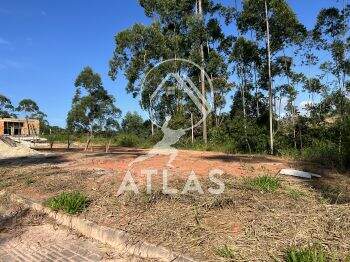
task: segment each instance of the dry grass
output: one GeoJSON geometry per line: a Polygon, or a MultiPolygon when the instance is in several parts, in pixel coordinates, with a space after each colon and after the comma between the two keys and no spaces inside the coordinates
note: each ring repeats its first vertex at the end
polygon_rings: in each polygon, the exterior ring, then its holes
{"type": "MultiPolygon", "coordinates": [[[[217,196],[207,194],[164,195],[159,187],[155,187],[150,195],[142,187],[141,194],[135,195],[130,193],[117,197],[116,193],[121,177],[103,171],[77,171],[50,165],[40,165],[14,168],[0,168],[0,175],[2,179],[2,186],[28,197],[43,201],[66,190],[84,192],[92,202],[81,215],[100,224],[125,230],[137,240],[142,239],[155,244],[160,244],[179,252],[188,254],[201,261],[217,261],[221,259],[240,261],[267,261],[284,259],[288,248],[294,246],[306,246],[320,242],[326,253],[344,261],[350,249],[350,207],[347,201],[328,201],[322,191],[317,186],[328,182],[333,187],[337,186],[336,180],[323,179],[311,184],[280,178],[278,187],[273,190],[257,190],[248,185],[245,179],[235,178],[228,175],[224,176],[226,187],[225,193],[217,196]]],[[[178,179],[170,182],[172,186],[179,189],[183,188],[185,181],[178,179]]],[[[348,180],[344,178],[338,188],[345,197],[348,180]]],[[[202,180],[201,184],[205,192],[212,185],[206,180],[202,180]]]]}
{"type": "Polygon", "coordinates": [[[217,261],[218,257],[217,247],[228,246],[235,247],[235,261],[269,261],[275,258],[281,259],[285,254],[287,248],[294,245],[306,245],[319,241],[328,248],[329,252],[340,258],[344,258],[349,247],[350,239],[347,233],[350,229],[350,210],[348,205],[329,205],[323,202],[318,193],[304,185],[300,185],[293,182],[283,181],[280,189],[273,193],[265,193],[247,188],[245,181],[232,179],[227,183],[231,186],[222,196],[200,195],[189,195],[173,196],[163,195],[160,190],[155,190],[151,195],[147,195],[144,190],[140,195],[126,194],[117,201],[115,206],[110,206],[105,208],[117,209],[112,225],[126,230],[138,239],[145,239],[153,243],[167,246],[181,252],[190,254],[200,260],[217,261]]]}

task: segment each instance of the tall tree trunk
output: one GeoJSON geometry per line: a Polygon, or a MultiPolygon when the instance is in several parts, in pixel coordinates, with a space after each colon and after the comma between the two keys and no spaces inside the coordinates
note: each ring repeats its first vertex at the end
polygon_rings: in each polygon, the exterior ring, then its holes
{"type": "Polygon", "coordinates": [[[194,142],[194,126],[193,115],[191,112],[191,137],[192,145],[194,142]]]}
{"type": "Polygon", "coordinates": [[[257,78],[256,75],[256,64],[254,61],[254,85],[255,89],[256,105],[256,110],[257,116],[259,119],[260,115],[259,102],[259,98],[258,87],[256,79],[257,78]]]}
{"type": "Polygon", "coordinates": [[[242,107],[243,111],[244,123],[245,139],[248,147],[249,152],[251,155],[251,149],[250,144],[248,140],[247,129],[247,124],[246,107],[245,92],[246,82],[246,78],[245,74],[243,74],[242,83],[241,91],[242,101],[242,107]]]}
{"type": "Polygon", "coordinates": [[[70,149],[70,133],[68,133],[67,140],[67,149],[70,149]]]}
{"type": "Polygon", "coordinates": [[[295,122],[295,108],[293,103],[292,106],[292,118],[293,132],[294,148],[297,149],[296,133],[295,122]]]}
{"type": "MultiPolygon", "coordinates": [[[[29,123],[28,116],[26,116],[26,121],[28,132],[28,136],[32,135],[31,134],[30,126],[29,123]]],[[[11,129],[11,135],[14,135],[14,132],[13,134],[11,129]]]]}
{"type": "MultiPolygon", "coordinates": [[[[214,127],[218,127],[218,120],[217,107],[217,103],[216,98],[217,100],[217,95],[214,89],[213,96],[213,109],[212,116],[213,114],[212,122],[212,126],[214,127]]],[[[210,80],[213,81],[213,78],[211,74],[210,80]]]]}
{"type": "Polygon", "coordinates": [[[112,138],[110,137],[107,144],[106,143],[106,148],[105,152],[108,153],[109,151],[112,140],[112,138]]]}
{"type": "Polygon", "coordinates": [[[340,166],[343,167],[344,167],[344,157],[343,153],[344,145],[344,141],[343,141],[345,130],[342,129],[344,129],[345,121],[345,117],[344,106],[345,100],[344,102],[345,89],[346,75],[344,70],[343,70],[341,78],[340,89],[340,96],[341,94],[340,101],[340,113],[341,123],[339,131],[339,144],[340,166]]]}
{"type": "MultiPolygon", "coordinates": [[[[203,44],[202,42],[200,46],[201,64],[201,91],[203,99],[205,99],[206,95],[205,85],[204,62],[204,49],[203,44]]],[[[202,101],[202,110],[203,124],[202,122],[203,128],[203,140],[206,145],[207,143],[207,126],[205,108],[205,104],[204,106],[205,101],[202,101]]],[[[198,0],[198,12],[202,20],[203,20],[202,0],[198,0]]]]}
{"type": "Polygon", "coordinates": [[[149,111],[151,126],[151,131],[152,137],[154,134],[154,127],[152,119],[151,110],[151,98],[149,95],[149,111]]]}
{"type": "Polygon", "coordinates": [[[273,111],[272,92],[272,88],[271,69],[271,61],[270,42],[269,23],[268,10],[267,5],[267,1],[265,0],[265,5],[266,25],[266,45],[267,51],[268,65],[269,85],[268,84],[269,92],[269,124],[270,144],[270,153],[273,154],[274,152],[274,147],[273,128],[273,111]]]}
{"type": "Polygon", "coordinates": [[[89,137],[88,137],[86,145],[84,151],[87,151],[88,147],[89,148],[93,134],[92,131],[92,126],[89,133],[89,137]]]}
{"type": "Polygon", "coordinates": [[[299,132],[300,146],[300,150],[303,150],[303,146],[302,135],[302,131],[300,125],[299,128],[299,132]]]}

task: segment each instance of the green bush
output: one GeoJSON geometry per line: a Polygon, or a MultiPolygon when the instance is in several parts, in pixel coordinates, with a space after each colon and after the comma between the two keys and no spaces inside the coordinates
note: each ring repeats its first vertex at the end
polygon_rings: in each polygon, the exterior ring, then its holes
{"type": "Polygon", "coordinates": [[[250,153],[249,146],[252,153],[266,153],[268,146],[268,138],[267,133],[264,127],[259,126],[256,122],[248,119],[245,124],[244,118],[237,117],[236,118],[230,119],[225,122],[225,126],[226,130],[222,130],[217,137],[216,140],[220,141],[220,144],[224,145],[229,141],[234,141],[236,147],[235,151],[239,153],[250,153]],[[247,129],[245,130],[244,126],[246,123],[247,129]]]}
{"type": "MultiPolygon", "coordinates": [[[[66,143],[68,136],[67,134],[62,132],[63,133],[55,133],[44,135],[42,136],[47,139],[49,143],[66,143]]],[[[73,137],[70,138],[73,139],[73,137]]]]}
{"type": "Polygon", "coordinates": [[[294,148],[294,147],[292,148],[286,148],[280,149],[278,150],[278,154],[284,157],[289,157],[293,159],[300,159],[301,155],[301,154],[300,150],[294,148]]]}
{"type": "Polygon", "coordinates": [[[331,163],[336,166],[339,161],[340,161],[340,157],[337,145],[335,143],[328,141],[315,141],[310,147],[306,148],[301,151],[301,158],[304,160],[311,161],[319,163],[331,163]]]}
{"type": "Polygon", "coordinates": [[[264,192],[275,192],[280,186],[280,181],[278,178],[266,175],[262,176],[261,176],[254,178],[252,178],[248,180],[248,185],[253,188],[260,190],[264,192]]]}
{"type": "Polygon", "coordinates": [[[140,143],[140,139],[137,135],[133,134],[122,133],[117,136],[116,141],[117,145],[125,147],[135,147],[139,145],[140,143]]]}
{"type": "Polygon", "coordinates": [[[222,149],[224,149],[219,151],[223,151],[225,153],[229,154],[233,154],[237,153],[237,146],[235,142],[236,141],[231,140],[229,141],[223,145],[222,144],[222,149]]]}
{"type": "Polygon", "coordinates": [[[287,251],[286,257],[286,261],[289,262],[324,262],[328,261],[325,252],[324,252],[322,247],[318,246],[312,246],[314,247],[309,247],[301,249],[295,248],[293,248],[287,251]]]}
{"type": "Polygon", "coordinates": [[[82,212],[88,206],[89,202],[89,198],[82,193],[78,192],[64,192],[59,195],[55,197],[49,198],[45,203],[45,205],[52,209],[52,210],[57,211],[61,210],[69,214],[76,214],[82,212]]]}

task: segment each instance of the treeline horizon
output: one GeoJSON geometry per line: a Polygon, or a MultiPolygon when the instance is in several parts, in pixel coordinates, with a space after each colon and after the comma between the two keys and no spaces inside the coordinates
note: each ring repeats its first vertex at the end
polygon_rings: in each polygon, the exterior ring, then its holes
{"type": "MultiPolygon", "coordinates": [[[[192,135],[190,131],[179,142],[178,146],[237,153],[266,153],[291,156],[297,158],[322,162],[329,161],[332,165],[344,167],[350,164],[350,103],[349,99],[350,85],[350,42],[349,27],[350,7],[345,1],[320,10],[316,17],[314,27],[308,30],[302,23],[286,0],[249,0],[239,1],[233,6],[223,5],[221,1],[203,0],[139,0],[140,5],[151,22],[147,25],[139,23],[115,34],[115,47],[109,65],[109,77],[115,81],[118,74],[123,74],[127,80],[126,91],[139,101],[142,108],[147,112],[153,106],[148,99],[166,72],[180,72],[188,76],[205,97],[210,91],[203,72],[209,76],[213,86],[213,112],[192,135]],[[149,71],[162,61],[175,58],[187,59],[201,66],[201,70],[179,63],[162,67],[159,73],[154,73],[151,80],[141,87],[142,80],[149,71]],[[296,104],[299,95],[307,100],[304,114],[296,104]],[[228,104],[231,110],[224,111],[228,104]]],[[[121,121],[121,110],[117,107],[115,98],[106,91],[99,74],[90,67],[85,67],[75,81],[76,92],[72,100],[72,106],[67,116],[67,133],[88,134],[86,149],[95,135],[103,133],[111,144],[116,133],[134,145],[143,144],[139,141],[150,141],[150,146],[162,137],[149,121],[144,121],[138,114],[128,113],[121,121]]],[[[196,122],[202,118],[201,112],[195,111],[193,103],[179,90],[172,95],[164,95],[157,102],[157,118],[161,121],[167,115],[172,115],[171,127],[175,129],[190,124],[191,116],[196,122]]],[[[167,81],[165,88],[173,86],[174,81],[167,81]]]]}

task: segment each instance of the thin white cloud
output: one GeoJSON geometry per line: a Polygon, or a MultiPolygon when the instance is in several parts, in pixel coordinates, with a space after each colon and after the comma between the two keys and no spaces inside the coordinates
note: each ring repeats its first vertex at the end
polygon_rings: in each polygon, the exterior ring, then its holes
{"type": "Polygon", "coordinates": [[[0,37],[0,46],[1,44],[4,45],[10,45],[10,42],[0,37]]]}

